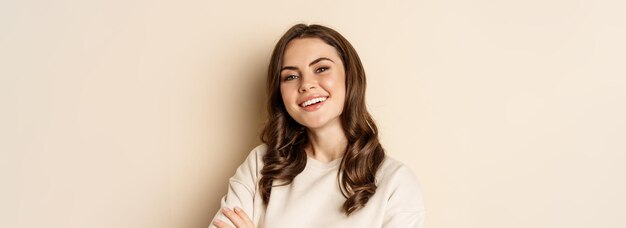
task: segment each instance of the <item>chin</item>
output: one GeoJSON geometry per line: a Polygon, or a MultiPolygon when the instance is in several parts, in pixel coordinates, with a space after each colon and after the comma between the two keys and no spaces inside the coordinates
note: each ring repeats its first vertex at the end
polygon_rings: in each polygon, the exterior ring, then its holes
{"type": "Polygon", "coordinates": [[[302,125],[308,129],[315,129],[320,128],[326,125],[327,123],[328,122],[318,121],[304,121],[300,124],[302,125]]]}
{"type": "Polygon", "coordinates": [[[336,121],[338,121],[338,119],[332,119],[334,118],[329,119],[323,118],[319,118],[317,119],[309,119],[303,120],[303,121],[299,123],[304,126],[308,129],[312,130],[313,129],[317,129],[325,127],[331,125],[336,121]]]}
{"type": "Polygon", "coordinates": [[[313,113],[301,113],[296,111],[292,113],[289,113],[294,120],[301,125],[309,129],[317,129],[325,127],[333,124],[340,121],[339,117],[340,117],[341,113],[337,114],[333,112],[332,114],[327,112],[332,110],[323,110],[325,111],[319,110],[323,112],[313,113]]]}

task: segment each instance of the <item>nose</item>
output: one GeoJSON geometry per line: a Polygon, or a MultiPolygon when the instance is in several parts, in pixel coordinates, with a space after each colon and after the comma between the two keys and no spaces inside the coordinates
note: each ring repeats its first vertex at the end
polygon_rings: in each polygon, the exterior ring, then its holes
{"type": "Polygon", "coordinates": [[[316,88],[317,84],[317,81],[313,76],[309,75],[304,75],[303,73],[301,83],[299,90],[299,92],[303,93],[312,89],[316,88]]]}

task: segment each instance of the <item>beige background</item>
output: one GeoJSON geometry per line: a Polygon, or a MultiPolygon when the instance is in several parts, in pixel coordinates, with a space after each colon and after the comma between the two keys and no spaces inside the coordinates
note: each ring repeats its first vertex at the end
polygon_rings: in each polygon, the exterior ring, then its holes
{"type": "Polygon", "coordinates": [[[439,0],[435,1],[230,1],[158,1],[136,0],[114,1],[28,0],[0,2],[0,227],[206,227],[217,210],[228,179],[258,141],[258,135],[263,119],[264,74],[272,46],[287,28],[297,22],[320,23],[336,28],[352,42],[361,56],[368,74],[368,106],[381,128],[382,140],[389,155],[405,162],[417,173],[424,190],[428,213],[426,228],[488,227],[626,227],[626,119],[626,1],[538,1],[439,0]]]}

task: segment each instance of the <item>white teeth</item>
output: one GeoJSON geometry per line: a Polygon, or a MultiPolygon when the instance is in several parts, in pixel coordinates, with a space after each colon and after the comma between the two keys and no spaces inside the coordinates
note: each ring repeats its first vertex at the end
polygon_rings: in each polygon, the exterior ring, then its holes
{"type": "Polygon", "coordinates": [[[328,98],[326,97],[320,97],[316,98],[306,101],[302,104],[302,107],[305,107],[319,102],[324,101],[328,98]]]}

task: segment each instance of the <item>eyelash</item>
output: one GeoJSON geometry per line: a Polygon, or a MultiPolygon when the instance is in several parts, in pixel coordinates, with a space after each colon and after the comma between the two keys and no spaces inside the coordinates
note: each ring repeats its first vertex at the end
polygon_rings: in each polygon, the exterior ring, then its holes
{"type": "MultiPolygon", "coordinates": [[[[321,73],[325,72],[331,68],[329,67],[321,67],[316,70],[316,73],[321,73]]],[[[289,75],[284,78],[284,81],[289,81],[295,79],[294,77],[299,77],[296,75],[289,75]]]]}
{"type": "Polygon", "coordinates": [[[330,67],[321,67],[317,69],[316,72],[322,73],[323,72],[327,71],[329,68],[330,67]],[[322,70],[323,69],[323,71],[319,71],[322,70]]]}
{"type": "Polygon", "coordinates": [[[295,79],[291,77],[298,77],[295,75],[289,75],[285,77],[283,81],[289,81],[295,79]]]}

